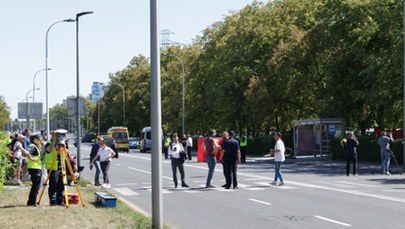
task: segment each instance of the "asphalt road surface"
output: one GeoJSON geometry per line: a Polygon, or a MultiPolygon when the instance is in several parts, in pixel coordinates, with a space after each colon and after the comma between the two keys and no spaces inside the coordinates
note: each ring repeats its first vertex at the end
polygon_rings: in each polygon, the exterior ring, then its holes
{"type": "MultiPolygon", "coordinates": [[[[221,186],[225,183],[221,164],[217,164],[213,179],[214,189],[204,189],[208,169],[206,163],[197,163],[195,155],[192,161],[186,161],[185,166],[186,180],[190,188],[174,188],[169,160],[162,159],[163,201],[163,211],[164,223],[174,228],[183,229],[232,228],[294,228],[298,229],[307,228],[405,228],[405,175],[399,175],[396,165],[392,164],[393,175],[389,176],[379,174],[371,175],[374,164],[359,163],[359,175],[346,177],[345,172],[345,162],[332,161],[327,158],[304,157],[295,159],[288,159],[282,167],[282,171],[286,186],[275,186],[269,184],[274,176],[273,158],[248,158],[247,163],[239,165],[238,170],[239,189],[224,190],[221,186]]],[[[151,160],[150,153],[141,153],[137,150],[130,150],[129,153],[120,152],[119,158],[112,161],[110,173],[111,192],[118,196],[148,215],[151,215],[151,160]]],[[[88,165],[91,144],[81,144],[81,165],[87,166],[81,174],[92,182],[94,179],[94,169],[90,171],[88,165]]]]}

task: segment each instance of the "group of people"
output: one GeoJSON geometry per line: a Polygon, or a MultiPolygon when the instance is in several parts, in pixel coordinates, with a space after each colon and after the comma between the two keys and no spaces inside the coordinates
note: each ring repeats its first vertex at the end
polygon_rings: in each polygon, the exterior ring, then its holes
{"type": "Polygon", "coordinates": [[[27,169],[30,179],[32,183],[27,203],[27,206],[38,206],[37,198],[39,190],[43,183],[47,183],[49,180],[48,193],[50,205],[63,205],[63,198],[64,186],[70,183],[77,169],[76,163],[74,155],[70,156],[67,151],[67,146],[64,140],[59,139],[58,134],[59,133],[53,132],[51,140],[47,142],[44,141],[42,134],[31,134],[30,130],[26,128],[24,135],[17,133],[14,134],[10,144],[12,145],[13,155],[12,159],[16,162],[15,177],[16,181],[21,185],[21,175],[23,170],[27,169]],[[66,164],[69,161],[73,171],[67,170],[66,173],[66,182],[63,181],[62,171],[61,171],[65,164],[62,164],[61,153],[62,149],[66,154],[63,160],[66,164]]]}
{"type": "MultiPolygon", "coordinates": [[[[359,143],[354,133],[348,133],[347,138],[342,139],[341,145],[345,150],[347,155],[346,174],[348,177],[350,174],[350,166],[352,163],[352,174],[353,176],[357,175],[357,162],[358,158],[357,151],[357,147],[359,143]]],[[[392,154],[392,152],[390,148],[390,144],[393,140],[392,134],[385,131],[381,131],[381,136],[376,140],[380,148],[380,152],[381,164],[382,174],[386,175],[390,175],[390,161],[392,154]]]]}
{"type": "MultiPolygon", "coordinates": [[[[208,166],[208,173],[206,181],[205,188],[213,188],[217,187],[211,183],[217,162],[217,154],[220,153],[219,161],[223,166],[223,174],[225,178],[225,183],[221,186],[226,189],[238,189],[237,171],[237,167],[241,162],[246,160],[246,155],[242,156],[240,144],[235,138],[235,131],[224,131],[222,134],[222,143],[219,145],[214,138],[216,135],[216,130],[210,129],[202,144],[205,154],[205,160],[208,166]]],[[[189,187],[185,180],[184,163],[186,156],[184,147],[181,143],[177,134],[176,133],[171,136],[171,142],[167,144],[167,153],[171,160],[172,173],[173,177],[174,187],[178,188],[177,170],[179,170],[181,177],[181,187],[189,187]]],[[[275,160],[275,175],[274,180],[270,183],[274,185],[284,185],[284,182],[281,171],[281,166],[285,159],[285,149],[283,141],[281,139],[281,133],[277,132],[274,136],[276,142],[274,150],[272,150],[275,160]]]]}

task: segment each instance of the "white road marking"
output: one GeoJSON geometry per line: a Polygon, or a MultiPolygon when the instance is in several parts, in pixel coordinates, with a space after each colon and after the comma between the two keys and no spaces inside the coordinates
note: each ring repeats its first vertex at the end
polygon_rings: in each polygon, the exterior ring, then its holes
{"type": "Polygon", "coordinates": [[[115,190],[121,194],[125,196],[133,196],[138,195],[140,194],[133,191],[128,188],[114,188],[114,190],[115,190]]]}
{"type": "Polygon", "coordinates": [[[138,183],[123,183],[121,184],[115,184],[118,186],[126,186],[131,185],[135,185],[138,183]]]}
{"type": "MultiPolygon", "coordinates": [[[[330,187],[318,185],[306,183],[292,181],[288,180],[287,183],[289,185],[283,186],[273,186],[282,189],[292,189],[296,187],[290,187],[289,184],[303,187],[314,188],[318,189],[331,191],[338,192],[355,195],[378,199],[391,201],[396,202],[405,203],[405,199],[395,198],[389,196],[370,194],[357,191],[346,190],[337,188],[330,187]]],[[[269,177],[243,173],[238,172],[238,176],[243,176],[251,178],[262,179],[269,179],[269,177]]],[[[200,169],[204,170],[208,170],[208,168],[206,167],[189,164],[186,163],[185,166],[188,167],[200,169]]],[[[150,161],[152,159],[143,157],[129,155],[125,155],[125,156],[137,158],[150,161]]],[[[140,170],[130,167],[129,168],[134,170],[137,171],[149,174],[152,174],[149,172],[144,170],[140,170]]],[[[218,167],[217,165],[216,170],[220,171],[219,166],[218,167]]],[[[163,161],[163,163],[171,163],[169,162],[163,161]]]]}
{"type": "Polygon", "coordinates": [[[280,186],[272,185],[267,182],[254,182],[254,183],[259,185],[264,186],[272,187],[282,189],[296,189],[296,187],[288,186],[289,185],[280,186]]]}
{"type": "Polygon", "coordinates": [[[145,173],[151,175],[151,172],[144,170],[137,169],[132,167],[128,167],[129,169],[143,173],[145,173]]]}
{"type": "Polygon", "coordinates": [[[314,215],[314,217],[319,219],[322,220],[333,223],[344,226],[349,227],[353,226],[350,224],[349,224],[335,220],[320,216],[316,215],[314,215]]]}
{"type": "Polygon", "coordinates": [[[118,164],[116,164],[114,165],[120,167],[122,165],[118,164]]]}
{"type": "Polygon", "coordinates": [[[361,196],[379,199],[392,201],[396,202],[405,203],[405,199],[396,198],[388,196],[373,194],[365,193],[357,191],[346,190],[330,187],[317,185],[305,183],[291,181],[287,181],[290,183],[294,185],[311,188],[313,188],[331,191],[339,192],[344,193],[361,196]]]}
{"type": "Polygon", "coordinates": [[[351,182],[343,181],[335,181],[339,183],[352,185],[366,187],[375,187],[377,186],[371,185],[363,184],[351,182]]]}
{"type": "Polygon", "coordinates": [[[351,188],[356,187],[352,185],[339,184],[335,182],[321,181],[316,181],[317,183],[321,183],[331,185],[340,187],[351,188]]]}
{"type": "Polygon", "coordinates": [[[196,190],[185,190],[184,192],[192,194],[202,193],[202,191],[196,190]]]}
{"type": "Polygon", "coordinates": [[[269,206],[273,204],[266,202],[251,198],[249,198],[249,200],[254,202],[266,205],[268,205],[269,206]]]}

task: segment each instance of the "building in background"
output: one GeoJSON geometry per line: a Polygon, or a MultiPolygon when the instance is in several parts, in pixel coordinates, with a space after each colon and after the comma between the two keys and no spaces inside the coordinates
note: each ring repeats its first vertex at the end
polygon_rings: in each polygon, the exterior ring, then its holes
{"type": "Polygon", "coordinates": [[[108,86],[106,83],[98,82],[93,82],[91,92],[91,102],[93,103],[97,103],[101,97],[102,98],[104,96],[104,92],[107,90],[108,86]]]}

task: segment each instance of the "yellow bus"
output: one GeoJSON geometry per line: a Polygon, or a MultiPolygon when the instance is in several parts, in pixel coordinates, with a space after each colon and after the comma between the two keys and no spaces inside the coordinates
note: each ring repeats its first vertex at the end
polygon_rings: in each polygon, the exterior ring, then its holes
{"type": "Polygon", "coordinates": [[[107,132],[110,137],[114,139],[118,150],[123,151],[128,153],[129,151],[128,140],[129,142],[129,135],[128,128],[126,127],[119,126],[117,127],[113,127],[109,128],[107,132]]]}

